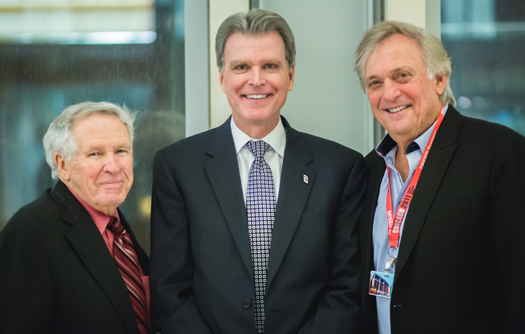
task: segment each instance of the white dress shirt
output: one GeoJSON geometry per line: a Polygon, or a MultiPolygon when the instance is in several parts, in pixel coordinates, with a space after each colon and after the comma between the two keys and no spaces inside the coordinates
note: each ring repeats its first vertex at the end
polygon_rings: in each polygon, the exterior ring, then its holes
{"type": "MultiPolygon", "coordinates": [[[[284,127],[280,118],[279,117],[279,122],[275,128],[266,136],[259,140],[263,140],[272,147],[266,152],[264,157],[272,172],[276,195],[276,202],[278,198],[281,175],[283,161],[286,144],[286,135],[284,127]]],[[[232,117],[230,122],[232,134],[235,146],[240,174],[243,196],[246,204],[247,187],[250,168],[255,158],[253,155],[245,145],[248,141],[257,141],[260,139],[253,139],[237,127],[232,117]]]]}

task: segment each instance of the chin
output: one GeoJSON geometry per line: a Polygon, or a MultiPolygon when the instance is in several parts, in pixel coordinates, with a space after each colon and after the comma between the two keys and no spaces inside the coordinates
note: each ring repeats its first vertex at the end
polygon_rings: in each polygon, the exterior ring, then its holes
{"type": "Polygon", "coordinates": [[[117,207],[123,203],[126,197],[125,195],[120,194],[116,195],[114,194],[112,195],[107,195],[100,197],[98,201],[97,202],[104,206],[113,206],[117,207]]]}

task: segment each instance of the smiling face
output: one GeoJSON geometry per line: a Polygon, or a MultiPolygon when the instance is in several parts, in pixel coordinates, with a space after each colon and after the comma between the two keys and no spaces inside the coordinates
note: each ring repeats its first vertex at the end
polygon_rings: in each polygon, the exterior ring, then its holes
{"type": "Polygon", "coordinates": [[[426,131],[436,119],[440,111],[442,104],[439,100],[439,95],[443,93],[446,85],[446,75],[429,79],[425,64],[420,54],[420,49],[415,41],[403,35],[395,34],[379,43],[376,48],[370,55],[365,64],[365,83],[370,104],[374,116],[400,146],[406,148],[415,139],[426,131]]]}
{"type": "Polygon", "coordinates": [[[279,120],[280,111],[285,103],[288,91],[292,90],[294,82],[294,64],[288,69],[285,57],[285,49],[283,40],[277,31],[262,35],[244,35],[236,32],[230,36],[226,43],[224,53],[224,73],[220,73],[220,84],[223,92],[227,95],[228,101],[232,109],[232,116],[237,127],[250,136],[258,139],[262,138],[274,129],[279,120]]]}
{"type": "Polygon", "coordinates": [[[113,214],[115,210],[125,199],[133,182],[133,163],[132,148],[126,127],[118,117],[105,114],[94,114],[77,120],[73,123],[72,134],[76,142],[78,149],[70,161],[65,160],[61,155],[55,153],[55,161],[58,167],[60,178],[74,193],[94,208],[109,215],[113,214]]]}

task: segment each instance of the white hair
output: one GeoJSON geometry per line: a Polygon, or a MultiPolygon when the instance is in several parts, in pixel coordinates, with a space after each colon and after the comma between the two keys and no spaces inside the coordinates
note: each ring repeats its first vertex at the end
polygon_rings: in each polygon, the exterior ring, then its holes
{"type": "Polygon", "coordinates": [[[59,176],[58,169],[54,159],[55,152],[59,154],[69,162],[78,149],[72,130],[74,122],[79,119],[95,114],[105,114],[117,117],[123,122],[127,129],[130,142],[132,145],[134,132],[133,124],[135,116],[126,106],[121,107],[115,104],[108,102],[82,102],[68,107],[51,123],[43,139],[43,143],[45,151],[46,160],[51,169],[52,176],[55,180],[59,176]]]}

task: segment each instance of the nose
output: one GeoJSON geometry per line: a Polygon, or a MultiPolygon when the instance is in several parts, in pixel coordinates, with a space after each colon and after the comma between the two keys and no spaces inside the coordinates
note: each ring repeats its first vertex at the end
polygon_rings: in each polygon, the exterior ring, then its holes
{"type": "Polygon", "coordinates": [[[257,86],[266,84],[265,83],[265,80],[263,70],[262,72],[261,68],[253,66],[250,72],[249,84],[257,86]]]}
{"type": "Polygon", "coordinates": [[[114,154],[111,153],[106,156],[104,164],[104,171],[112,174],[116,173],[120,170],[120,166],[114,154]]]}
{"type": "Polygon", "coordinates": [[[389,80],[388,79],[384,81],[383,86],[383,96],[386,100],[391,101],[395,100],[400,94],[400,89],[399,91],[398,85],[395,81],[389,80]]]}

